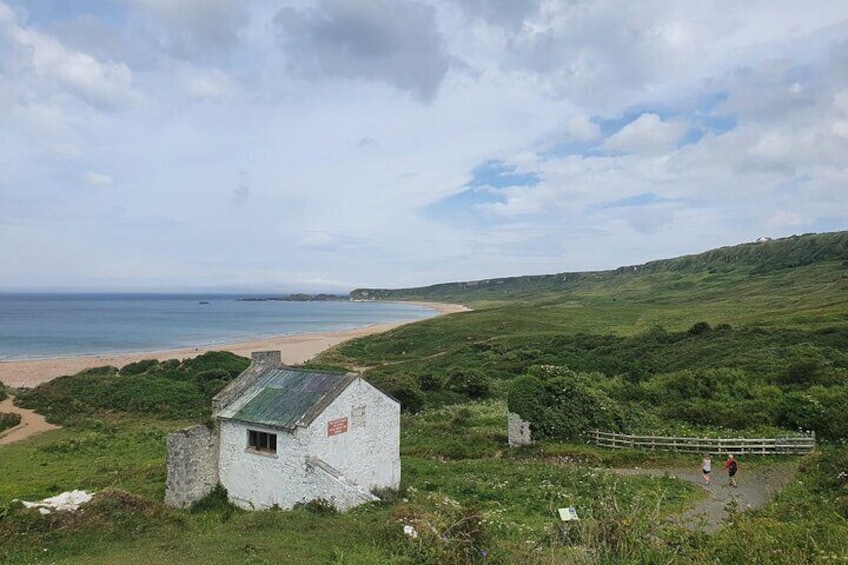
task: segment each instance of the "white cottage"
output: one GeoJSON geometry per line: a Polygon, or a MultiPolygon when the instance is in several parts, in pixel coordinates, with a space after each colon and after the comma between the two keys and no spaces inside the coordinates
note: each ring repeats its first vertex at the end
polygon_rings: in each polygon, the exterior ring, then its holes
{"type": "Polygon", "coordinates": [[[399,451],[400,404],[356,375],[304,370],[282,366],[280,352],[256,352],[250,367],[212,399],[216,428],[196,427],[173,434],[168,439],[168,482],[166,490],[166,503],[184,508],[206,494],[218,483],[227,488],[231,502],[244,509],[282,508],[288,509],[299,503],[323,499],[342,511],[375,498],[369,491],[380,488],[398,488],[401,473],[399,451]]]}

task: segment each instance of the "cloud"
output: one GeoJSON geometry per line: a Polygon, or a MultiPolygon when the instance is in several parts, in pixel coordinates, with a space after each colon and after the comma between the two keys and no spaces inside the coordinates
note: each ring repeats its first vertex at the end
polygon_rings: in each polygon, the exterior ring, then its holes
{"type": "Polygon", "coordinates": [[[249,13],[247,3],[239,0],[126,0],[148,18],[147,22],[155,25],[154,32],[163,48],[171,54],[180,58],[191,59],[210,60],[234,48],[239,43],[239,30],[249,22],[249,13]]]}
{"type": "Polygon", "coordinates": [[[94,108],[101,110],[122,110],[137,104],[143,100],[142,95],[133,87],[133,73],[125,63],[110,61],[100,61],[85,53],[69,49],[56,39],[20,22],[8,6],[0,2],[0,40],[10,47],[0,61],[7,70],[11,79],[16,81],[19,89],[32,97],[33,91],[46,98],[60,91],[70,92],[94,108]]]}
{"type": "Polygon", "coordinates": [[[671,150],[686,130],[685,124],[664,122],[658,115],[651,113],[644,113],[635,120],[626,125],[606,140],[602,147],[607,150],[641,154],[642,155],[661,155],[671,150]]]}
{"type": "Polygon", "coordinates": [[[383,82],[411,94],[420,101],[429,102],[433,100],[449,68],[449,59],[445,51],[437,28],[434,8],[419,1],[374,0],[365,3],[351,0],[319,0],[312,8],[299,9],[285,6],[274,17],[278,43],[287,58],[287,65],[290,70],[310,79],[327,78],[344,78],[383,82]]]}
{"type": "Polygon", "coordinates": [[[225,73],[217,69],[202,69],[187,73],[186,84],[186,88],[189,94],[194,97],[204,99],[224,99],[234,95],[237,91],[237,87],[233,80],[225,73]]]}
{"type": "Polygon", "coordinates": [[[457,0],[458,5],[467,13],[473,17],[478,17],[491,24],[498,25],[514,30],[520,28],[524,22],[526,17],[539,12],[543,0],[457,0]]]}
{"type": "Polygon", "coordinates": [[[577,141],[590,141],[598,138],[601,134],[600,127],[595,123],[585,114],[577,114],[568,119],[566,127],[566,136],[570,139],[577,141]]]}
{"type": "Polygon", "coordinates": [[[612,0],[281,0],[234,1],[88,0],[79,2],[0,0],[0,242],[0,267],[22,288],[33,281],[58,280],[73,272],[79,285],[128,284],[124,271],[145,275],[131,284],[202,286],[212,280],[224,287],[259,281],[268,290],[288,281],[335,281],[338,287],[411,285],[525,274],[609,268],[709,249],[755,238],[846,227],[848,203],[848,3],[823,1],[813,10],[798,10],[792,1],[731,0],[623,3],[612,0]],[[85,269],[55,263],[55,241],[67,255],[85,254],[85,269]]]}
{"type": "Polygon", "coordinates": [[[83,182],[92,187],[99,188],[103,188],[111,186],[114,184],[114,180],[111,176],[93,171],[88,171],[82,174],[82,178],[83,182]]]}

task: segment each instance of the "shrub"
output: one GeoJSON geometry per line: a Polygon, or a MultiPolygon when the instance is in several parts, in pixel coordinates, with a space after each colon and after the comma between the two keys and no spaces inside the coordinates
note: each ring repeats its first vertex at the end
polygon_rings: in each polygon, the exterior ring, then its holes
{"type": "Polygon", "coordinates": [[[529,421],[533,416],[541,413],[544,409],[546,405],[546,393],[544,385],[540,379],[532,375],[525,375],[515,379],[510,383],[508,391],[508,401],[507,403],[509,411],[517,414],[523,419],[529,421]]]}
{"type": "MultiPolygon", "coordinates": [[[[511,386],[508,404],[510,411],[515,412],[530,423],[534,439],[550,439],[571,440],[576,439],[585,431],[595,427],[610,430],[620,430],[622,419],[616,404],[602,391],[591,385],[589,376],[578,374],[564,367],[550,366],[533,366],[525,377],[516,379],[511,386]]],[[[593,375],[595,380],[603,377],[600,375],[593,375]]]]}
{"type": "Polygon", "coordinates": [[[124,366],[120,369],[119,374],[123,376],[130,376],[142,374],[151,371],[159,366],[159,361],[155,359],[148,359],[131,363],[124,366]]]}
{"type": "Polygon", "coordinates": [[[692,325],[688,331],[689,335],[700,335],[708,333],[712,330],[710,324],[704,321],[700,321],[692,325]]]}
{"type": "Polygon", "coordinates": [[[819,428],[823,421],[823,408],[820,402],[807,392],[789,392],[784,397],[781,403],[778,417],[780,425],[792,429],[814,430],[819,428]]]}
{"type": "Polygon", "coordinates": [[[394,374],[392,375],[382,375],[374,379],[372,383],[384,392],[399,401],[404,412],[415,413],[419,412],[424,406],[424,396],[418,385],[418,381],[415,377],[405,374],[394,374]]]}
{"type": "Polygon", "coordinates": [[[208,494],[199,500],[192,504],[189,510],[192,513],[219,513],[222,522],[229,520],[238,509],[229,501],[227,489],[219,483],[208,494]]]}
{"type": "Polygon", "coordinates": [[[384,527],[382,538],[394,544],[397,553],[407,558],[408,562],[425,565],[461,565],[486,562],[488,539],[483,516],[473,504],[462,504],[448,497],[434,494],[421,503],[408,503],[396,505],[384,527]],[[404,528],[411,528],[415,537],[404,533],[404,528]]]}
{"type": "Polygon", "coordinates": [[[451,372],[448,377],[445,385],[447,389],[464,395],[472,399],[480,399],[489,395],[489,384],[488,380],[481,372],[474,370],[463,370],[459,371],[451,372]]]}
{"type": "Polygon", "coordinates": [[[12,428],[20,424],[21,418],[20,414],[16,413],[6,413],[0,412],[0,432],[1,434],[4,430],[12,428]]]}

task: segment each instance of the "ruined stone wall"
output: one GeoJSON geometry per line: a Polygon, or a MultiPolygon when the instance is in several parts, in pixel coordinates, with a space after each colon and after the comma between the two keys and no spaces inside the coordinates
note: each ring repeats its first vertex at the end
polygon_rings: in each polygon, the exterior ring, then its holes
{"type": "Polygon", "coordinates": [[[528,445],[533,443],[531,435],[530,423],[522,419],[517,413],[508,412],[508,442],[510,446],[515,446],[528,445]]]}
{"type": "Polygon", "coordinates": [[[165,504],[180,508],[186,508],[209,493],[218,484],[218,436],[217,429],[211,430],[205,425],[198,425],[168,434],[166,444],[167,451],[166,456],[167,472],[165,504]]]}

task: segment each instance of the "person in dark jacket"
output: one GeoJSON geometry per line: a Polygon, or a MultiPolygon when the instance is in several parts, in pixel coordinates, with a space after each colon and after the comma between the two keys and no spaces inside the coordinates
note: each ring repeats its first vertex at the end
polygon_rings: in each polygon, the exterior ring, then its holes
{"type": "Polygon", "coordinates": [[[738,465],[732,454],[730,454],[725,464],[725,468],[727,469],[729,479],[728,481],[728,485],[736,488],[737,486],[735,477],[738,469],[738,465]]]}

